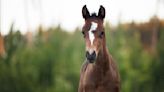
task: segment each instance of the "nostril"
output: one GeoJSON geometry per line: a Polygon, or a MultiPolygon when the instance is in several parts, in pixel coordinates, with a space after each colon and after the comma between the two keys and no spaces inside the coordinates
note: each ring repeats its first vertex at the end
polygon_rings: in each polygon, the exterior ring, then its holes
{"type": "Polygon", "coordinates": [[[86,54],[86,58],[91,61],[95,60],[96,56],[96,52],[94,51],[91,53],[90,54],[87,50],[86,54]]]}
{"type": "Polygon", "coordinates": [[[96,53],[95,50],[92,54],[92,57],[95,58],[96,57],[96,53]]]}

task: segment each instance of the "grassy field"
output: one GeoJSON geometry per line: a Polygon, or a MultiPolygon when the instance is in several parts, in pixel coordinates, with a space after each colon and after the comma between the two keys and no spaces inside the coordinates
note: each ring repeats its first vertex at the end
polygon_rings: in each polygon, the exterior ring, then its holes
{"type": "MultiPolygon", "coordinates": [[[[67,32],[59,26],[46,29],[39,27],[36,34],[27,33],[26,35],[21,35],[19,30],[14,30],[11,25],[10,33],[4,37],[4,43],[6,54],[0,57],[0,92],[77,92],[78,86],[80,69],[83,62],[85,58],[85,45],[83,37],[81,33],[81,29],[77,28],[74,32],[71,33],[67,32]]],[[[154,23],[153,19],[147,23],[137,24],[136,23],[122,24],[114,28],[109,26],[109,22],[105,24],[107,44],[109,51],[117,62],[119,69],[121,77],[121,92],[164,92],[164,29],[164,21],[158,19],[158,24],[153,24],[153,28],[151,24],[154,23]],[[154,27],[156,35],[152,32],[154,27]]]]}

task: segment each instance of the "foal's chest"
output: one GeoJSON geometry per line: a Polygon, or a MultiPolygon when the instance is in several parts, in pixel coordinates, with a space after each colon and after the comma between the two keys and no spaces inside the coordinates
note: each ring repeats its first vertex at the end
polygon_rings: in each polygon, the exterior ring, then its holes
{"type": "Polygon", "coordinates": [[[98,89],[104,88],[103,78],[101,70],[95,69],[94,65],[90,65],[90,63],[84,72],[83,70],[82,84],[83,88],[85,91],[83,92],[101,92],[96,90],[98,89]]]}
{"type": "Polygon", "coordinates": [[[96,68],[92,65],[88,64],[85,70],[84,72],[83,70],[82,83],[82,87],[83,91],[81,92],[119,92],[114,90],[117,90],[118,88],[116,84],[113,80],[110,79],[112,79],[109,71],[108,70],[105,74],[104,71],[101,69],[94,69],[96,68]]]}

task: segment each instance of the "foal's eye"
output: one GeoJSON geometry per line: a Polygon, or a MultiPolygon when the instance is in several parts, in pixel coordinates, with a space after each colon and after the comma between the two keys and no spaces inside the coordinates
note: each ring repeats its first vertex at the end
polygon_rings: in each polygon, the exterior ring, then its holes
{"type": "Polygon", "coordinates": [[[82,31],[83,36],[85,37],[85,33],[86,32],[82,31]]]}
{"type": "Polygon", "coordinates": [[[102,31],[100,32],[99,33],[99,37],[102,38],[104,34],[104,32],[102,31]]]}

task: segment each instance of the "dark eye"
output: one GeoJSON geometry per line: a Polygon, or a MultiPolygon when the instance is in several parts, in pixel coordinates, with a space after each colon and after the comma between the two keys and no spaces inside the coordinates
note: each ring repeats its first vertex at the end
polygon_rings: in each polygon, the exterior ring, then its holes
{"type": "Polygon", "coordinates": [[[85,39],[85,32],[83,30],[82,33],[85,39]]]}
{"type": "Polygon", "coordinates": [[[104,32],[102,31],[100,32],[99,33],[99,38],[103,38],[104,32]]]}

